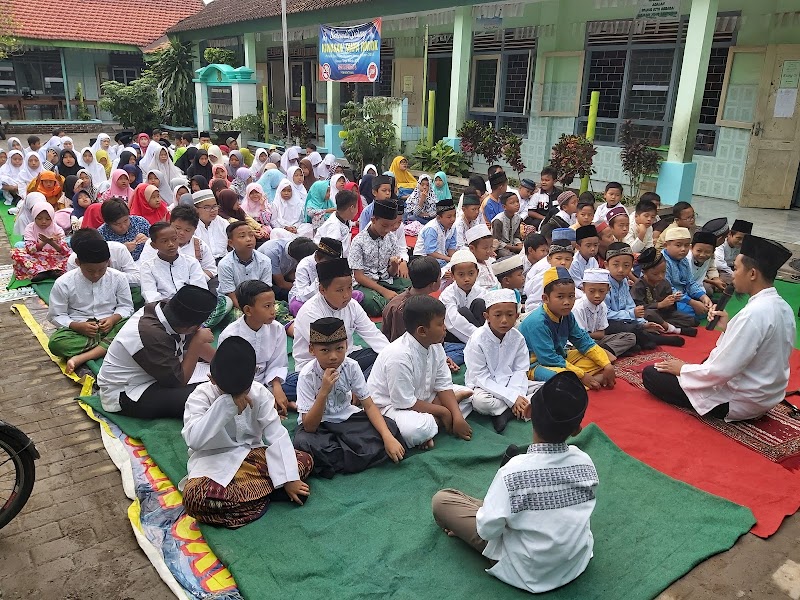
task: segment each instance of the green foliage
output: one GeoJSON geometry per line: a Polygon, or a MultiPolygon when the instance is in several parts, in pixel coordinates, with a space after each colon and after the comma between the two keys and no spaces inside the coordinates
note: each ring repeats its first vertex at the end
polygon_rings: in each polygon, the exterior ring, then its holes
{"type": "MultiPolygon", "coordinates": [[[[225,123],[221,129],[225,130],[236,131],[249,132],[257,138],[255,141],[266,141],[263,120],[261,116],[253,114],[249,114],[235,118],[225,123]]],[[[245,141],[243,137],[243,142],[245,141]]]]}
{"type": "Polygon", "coordinates": [[[473,155],[481,155],[488,164],[494,164],[501,158],[507,162],[515,172],[520,173],[526,168],[521,158],[521,152],[522,138],[515,134],[510,127],[505,126],[498,130],[491,124],[483,125],[474,120],[468,120],[456,131],[461,140],[461,149],[469,158],[471,164],[473,155]]]}
{"type": "Polygon", "coordinates": [[[87,121],[91,119],[91,116],[89,112],[86,104],[84,95],[82,87],[82,83],[78,82],[76,86],[76,90],[75,99],[78,103],[77,112],[77,119],[83,121],[87,121]]]}
{"type": "Polygon", "coordinates": [[[521,155],[522,138],[514,133],[509,126],[503,126],[499,132],[499,137],[501,141],[501,155],[504,161],[518,174],[523,172],[526,165],[522,162],[521,155]]]}
{"type": "Polygon", "coordinates": [[[195,113],[195,101],[193,77],[191,44],[187,43],[183,44],[176,38],[172,38],[168,47],[145,58],[150,70],[156,81],[161,94],[161,122],[169,125],[181,127],[188,127],[194,125],[195,113]]]}
{"type": "Polygon", "coordinates": [[[366,164],[375,164],[381,172],[387,158],[396,152],[396,127],[392,120],[392,108],[399,101],[389,98],[366,98],[363,104],[353,102],[349,102],[342,107],[341,114],[344,141],[341,148],[354,170],[360,172],[366,164]]]}
{"type": "Polygon", "coordinates": [[[648,146],[642,139],[634,139],[632,121],[626,120],[620,128],[620,140],[622,144],[620,155],[622,170],[628,175],[632,198],[638,198],[640,186],[648,175],[655,174],[659,171],[660,164],[663,159],[659,153],[648,146]]]}
{"type": "Polygon", "coordinates": [[[225,64],[233,67],[237,67],[236,60],[236,55],[234,51],[228,49],[222,48],[209,47],[205,49],[203,57],[208,64],[225,64]]]}
{"type": "MultiPolygon", "coordinates": [[[[295,115],[290,118],[290,127],[291,129],[288,141],[293,143],[296,140],[303,144],[312,138],[312,132],[304,121],[295,115]]],[[[279,136],[280,139],[287,140],[287,134],[286,128],[287,120],[287,112],[284,110],[277,112],[273,118],[269,119],[272,125],[273,133],[279,136]]]]}
{"type": "Polygon", "coordinates": [[[20,50],[21,46],[19,39],[14,36],[15,24],[9,13],[0,15],[0,60],[3,60],[20,50]]]}
{"type": "Polygon", "coordinates": [[[433,146],[423,143],[418,144],[412,156],[411,168],[431,173],[442,171],[449,176],[463,177],[469,173],[471,166],[462,152],[457,152],[443,141],[439,141],[433,146]]]}
{"type": "Polygon", "coordinates": [[[100,109],[109,112],[126,128],[132,128],[138,131],[157,127],[160,121],[160,117],[158,109],[158,98],[157,81],[150,71],[144,71],[142,76],[127,85],[114,81],[107,81],[102,84],[102,97],[98,104],[100,109]]]}
{"type": "Polygon", "coordinates": [[[590,176],[595,172],[592,167],[593,158],[597,151],[592,143],[583,135],[562,134],[557,143],[552,147],[550,165],[558,172],[558,181],[565,186],[570,186],[576,177],[581,178],[585,176],[590,176]]]}

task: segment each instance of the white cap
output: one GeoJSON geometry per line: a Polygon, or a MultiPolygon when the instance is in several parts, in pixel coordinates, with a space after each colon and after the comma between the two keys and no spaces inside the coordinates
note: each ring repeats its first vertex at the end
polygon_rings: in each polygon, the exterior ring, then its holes
{"type": "Polygon", "coordinates": [[[448,267],[451,268],[455,265],[463,263],[471,263],[477,265],[478,261],[472,252],[467,248],[463,248],[458,250],[451,256],[450,261],[448,267]]]}
{"type": "Polygon", "coordinates": [[[214,193],[209,189],[203,189],[192,193],[192,200],[195,205],[203,201],[208,200],[215,200],[214,193]]]}
{"type": "Polygon", "coordinates": [[[598,269],[585,269],[583,276],[583,283],[609,283],[609,278],[610,274],[607,269],[596,268],[598,269]]]}
{"type": "Polygon", "coordinates": [[[523,268],[523,255],[519,253],[504,259],[497,261],[492,264],[492,270],[495,276],[499,276],[519,268],[523,268]]]}
{"type": "Polygon", "coordinates": [[[514,290],[501,288],[499,289],[492,290],[486,293],[484,297],[485,305],[487,309],[494,304],[503,303],[512,303],[517,304],[517,298],[514,290]]]}
{"type": "Polygon", "coordinates": [[[469,244],[478,239],[490,236],[492,236],[492,233],[486,224],[481,223],[473,227],[466,231],[465,236],[466,243],[469,244]]]}

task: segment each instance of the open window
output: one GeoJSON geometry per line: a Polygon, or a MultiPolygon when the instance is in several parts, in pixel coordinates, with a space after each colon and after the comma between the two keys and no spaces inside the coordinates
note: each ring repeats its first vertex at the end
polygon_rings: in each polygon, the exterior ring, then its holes
{"type": "Polygon", "coordinates": [[[539,116],[563,117],[579,117],[581,93],[584,69],[585,52],[581,51],[573,52],[554,52],[544,53],[538,80],[539,106],[539,116]]]}
{"type": "Polygon", "coordinates": [[[734,47],[728,48],[728,55],[716,120],[716,125],[733,128],[750,129],[753,125],[760,80],[764,69],[766,52],[766,47],[734,47]]]}

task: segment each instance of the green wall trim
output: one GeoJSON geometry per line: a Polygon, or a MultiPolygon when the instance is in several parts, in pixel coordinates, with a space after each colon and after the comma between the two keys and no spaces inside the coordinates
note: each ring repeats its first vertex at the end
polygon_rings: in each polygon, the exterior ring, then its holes
{"type": "Polygon", "coordinates": [[[142,53],[141,49],[133,45],[118,44],[97,42],[87,42],[63,40],[43,40],[24,38],[19,38],[20,44],[24,47],[59,48],[88,49],[86,50],[101,50],[142,53]]]}

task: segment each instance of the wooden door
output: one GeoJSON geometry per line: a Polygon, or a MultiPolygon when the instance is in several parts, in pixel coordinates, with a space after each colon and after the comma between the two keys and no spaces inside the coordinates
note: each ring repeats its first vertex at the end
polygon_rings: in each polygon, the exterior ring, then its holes
{"type": "Polygon", "coordinates": [[[759,94],[747,158],[740,206],[747,207],[788,209],[791,205],[800,164],[800,77],[796,73],[800,65],[800,45],[768,46],[765,61],[765,66],[759,88],[759,94]]]}

